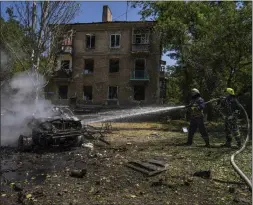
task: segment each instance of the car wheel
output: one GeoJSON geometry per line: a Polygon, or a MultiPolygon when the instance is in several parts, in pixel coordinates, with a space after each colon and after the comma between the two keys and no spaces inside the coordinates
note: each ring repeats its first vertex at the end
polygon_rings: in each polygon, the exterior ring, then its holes
{"type": "Polygon", "coordinates": [[[81,147],[81,146],[84,142],[84,137],[85,136],[81,135],[77,137],[76,140],[75,146],[77,147],[81,147]]]}
{"type": "Polygon", "coordinates": [[[27,136],[21,135],[20,134],[18,141],[18,151],[22,152],[29,151],[32,149],[32,146],[31,141],[29,144],[27,143],[29,140],[27,136]]]}

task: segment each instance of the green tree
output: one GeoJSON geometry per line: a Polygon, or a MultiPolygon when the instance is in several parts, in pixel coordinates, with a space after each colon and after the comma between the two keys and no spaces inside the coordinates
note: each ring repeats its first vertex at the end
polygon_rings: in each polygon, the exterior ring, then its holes
{"type": "MultiPolygon", "coordinates": [[[[246,94],[251,96],[251,90],[245,88],[251,87],[251,50],[252,44],[251,35],[252,17],[251,13],[252,7],[252,2],[183,2],[134,2],[133,7],[139,6],[143,9],[139,12],[144,20],[151,17],[157,21],[156,29],[163,33],[163,46],[166,51],[174,51],[170,56],[177,60],[178,67],[181,67],[179,86],[182,90],[181,100],[187,103],[189,90],[193,87],[198,87],[206,100],[221,95],[227,86],[234,88],[237,93],[243,97],[247,90],[250,94],[246,94]]],[[[211,120],[213,111],[212,106],[208,106],[208,116],[211,120]]],[[[247,100],[246,105],[251,104],[251,101],[247,100]]]]}

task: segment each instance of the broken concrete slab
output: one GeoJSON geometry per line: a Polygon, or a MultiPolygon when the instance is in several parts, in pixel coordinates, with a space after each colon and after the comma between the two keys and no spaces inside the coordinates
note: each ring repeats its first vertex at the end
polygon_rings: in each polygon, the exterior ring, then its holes
{"type": "Polygon", "coordinates": [[[131,161],[126,164],[126,166],[140,172],[149,176],[153,176],[158,174],[162,172],[167,170],[168,166],[168,164],[166,162],[158,160],[152,159],[144,161],[131,161]]]}

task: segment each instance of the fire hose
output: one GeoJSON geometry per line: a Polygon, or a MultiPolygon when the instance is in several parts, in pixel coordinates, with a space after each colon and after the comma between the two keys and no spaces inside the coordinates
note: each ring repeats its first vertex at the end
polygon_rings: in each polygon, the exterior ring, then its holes
{"type": "MultiPolygon", "coordinates": [[[[234,160],[236,155],[240,154],[246,147],[247,144],[249,140],[250,132],[250,125],[248,115],[246,111],[242,105],[236,99],[236,102],[243,111],[245,115],[247,122],[247,136],[244,142],[242,147],[233,154],[232,155],[230,159],[231,165],[232,165],[234,169],[247,184],[249,187],[251,191],[252,189],[252,184],[250,180],[242,171],[237,165],[234,160]]],[[[219,98],[216,98],[206,102],[205,104],[206,104],[219,100],[219,98]]]]}

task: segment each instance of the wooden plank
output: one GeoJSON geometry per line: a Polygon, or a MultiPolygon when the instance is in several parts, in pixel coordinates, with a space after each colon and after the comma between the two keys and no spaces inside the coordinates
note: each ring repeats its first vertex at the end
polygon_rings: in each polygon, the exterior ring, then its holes
{"type": "Polygon", "coordinates": [[[150,171],[154,171],[157,170],[157,167],[153,165],[152,167],[152,165],[150,166],[148,165],[151,165],[146,163],[145,165],[143,162],[139,162],[133,161],[128,163],[132,164],[135,165],[135,166],[143,168],[150,171]]]}
{"type": "Polygon", "coordinates": [[[167,170],[167,168],[162,169],[154,171],[149,171],[140,167],[137,167],[131,164],[127,164],[126,166],[133,169],[134,170],[138,171],[149,176],[153,176],[158,174],[162,172],[167,170]]]}
{"type": "Polygon", "coordinates": [[[152,159],[150,160],[146,161],[152,164],[157,165],[161,167],[166,167],[169,165],[167,163],[162,161],[152,159]]]}
{"type": "Polygon", "coordinates": [[[138,167],[135,166],[131,164],[127,164],[126,166],[133,169],[141,172],[145,174],[149,175],[150,172],[148,170],[138,167]]]}
{"type": "Polygon", "coordinates": [[[158,174],[162,172],[167,170],[167,168],[163,168],[165,169],[161,169],[156,171],[151,172],[147,175],[152,176],[153,176],[158,174]]]}

